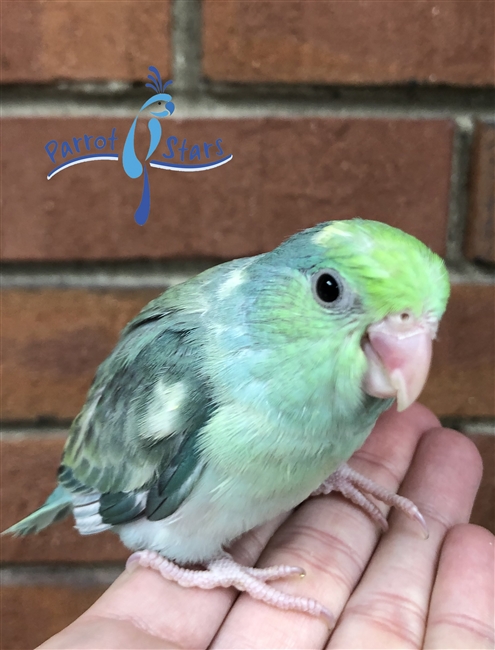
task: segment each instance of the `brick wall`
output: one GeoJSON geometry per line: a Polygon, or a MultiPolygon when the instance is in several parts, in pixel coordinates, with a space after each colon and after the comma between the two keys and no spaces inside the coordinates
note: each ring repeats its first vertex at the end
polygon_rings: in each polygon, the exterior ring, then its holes
{"type": "MultiPolygon", "coordinates": [[[[150,299],[167,287],[218,261],[265,251],[296,230],[327,219],[361,217],[382,220],[416,235],[447,259],[454,291],[436,349],[432,372],[422,400],[447,422],[473,438],[484,458],[485,476],[472,520],[494,530],[494,263],[494,15],[492,2],[397,0],[230,2],[214,0],[109,2],[89,0],[85,2],[2,2],[2,259],[2,415],[3,419],[1,529],[33,510],[51,490],[67,427],[82,405],[96,367],[111,350],[123,325],[150,299]],[[141,182],[130,182],[119,165],[103,162],[79,166],[46,181],[51,165],[43,146],[50,139],[61,142],[86,133],[107,136],[115,126],[121,143],[139,107],[150,96],[143,83],[151,63],[159,68],[163,78],[171,78],[176,112],[162,125],[178,137],[197,143],[221,137],[234,154],[233,162],[205,174],[178,174],[160,171],[150,177],[152,204],[149,222],[140,229],[132,216],[140,198],[141,182]]],[[[111,533],[81,539],[67,522],[22,540],[2,539],[2,648],[31,648],[75,618],[104,590],[121,568],[127,552],[111,533]]]]}

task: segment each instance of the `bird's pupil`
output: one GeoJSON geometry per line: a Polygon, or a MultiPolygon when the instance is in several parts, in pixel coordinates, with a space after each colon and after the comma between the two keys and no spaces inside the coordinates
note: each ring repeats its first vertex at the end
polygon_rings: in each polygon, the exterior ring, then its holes
{"type": "Polygon", "coordinates": [[[332,275],[328,274],[323,274],[317,279],[316,290],[317,294],[320,299],[324,302],[330,303],[337,300],[340,294],[340,289],[339,285],[337,281],[332,275]]]}

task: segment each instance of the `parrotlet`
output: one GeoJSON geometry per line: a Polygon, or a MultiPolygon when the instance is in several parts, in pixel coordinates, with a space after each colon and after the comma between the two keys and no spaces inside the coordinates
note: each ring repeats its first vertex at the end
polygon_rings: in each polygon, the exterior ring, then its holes
{"type": "Polygon", "coordinates": [[[82,410],[72,424],[58,472],[58,485],[42,507],[6,531],[18,535],[36,532],[73,512],[78,531],[84,536],[112,529],[134,552],[129,561],[153,568],[182,585],[206,588],[233,586],[277,607],[302,611],[332,620],[332,614],[315,600],[284,594],[267,582],[301,571],[299,567],[250,568],[236,563],[224,549],[241,534],[300,504],[311,495],[339,491],[363,507],[385,528],[387,523],[370,495],[399,507],[425,525],[414,503],[385,491],[345,463],[365,441],[380,414],[396,402],[400,411],[417,399],[428,375],[433,341],[449,295],[448,273],[442,259],[414,237],[380,222],[356,219],[324,223],[295,234],[271,252],[222,264],[171,288],[147,305],[124,329],[114,350],[99,367],[82,410]],[[203,564],[204,570],[186,568],[191,564],[203,564]]]}

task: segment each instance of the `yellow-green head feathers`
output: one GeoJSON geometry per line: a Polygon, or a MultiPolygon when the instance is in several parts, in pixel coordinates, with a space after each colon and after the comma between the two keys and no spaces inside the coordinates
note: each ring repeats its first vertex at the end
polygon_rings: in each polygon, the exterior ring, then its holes
{"type": "Polygon", "coordinates": [[[381,222],[354,219],[352,220],[322,224],[312,236],[312,241],[322,249],[322,254],[329,263],[333,263],[360,294],[365,309],[373,313],[375,318],[382,318],[388,314],[408,309],[419,317],[423,311],[440,320],[445,310],[450,291],[448,272],[442,259],[416,238],[381,222]]]}
{"type": "Polygon", "coordinates": [[[317,273],[326,269],[336,271],[342,281],[342,292],[349,299],[353,295],[352,304],[340,305],[338,309],[327,310],[327,319],[338,315],[339,322],[344,317],[366,326],[390,314],[408,310],[417,317],[424,316],[439,321],[445,310],[450,291],[448,272],[442,259],[416,238],[381,222],[355,219],[323,223],[294,235],[271,252],[253,259],[254,263],[249,268],[250,284],[245,287],[257,297],[257,303],[266,301],[278,311],[273,326],[281,325],[280,317],[285,315],[291,322],[291,327],[301,326],[295,322],[299,316],[308,316],[307,328],[311,328],[311,321],[323,311],[314,309],[314,298],[311,294],[311,285],[317,273]]]}

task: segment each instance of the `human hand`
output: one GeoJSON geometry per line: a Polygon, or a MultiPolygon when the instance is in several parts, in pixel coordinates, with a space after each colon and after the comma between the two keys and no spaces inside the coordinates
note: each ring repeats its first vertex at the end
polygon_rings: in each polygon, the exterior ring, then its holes
{"type": "Polygon", "coordinates": [[[442,428],[431,413],[418,404],[399,414],[393,409],[381,417],[374,431],[348,464],[390,490],[398,490],[414,502],[424,515],[431,535],[425,540],[420,527],[401,513],[391,512],[389,532],[382,534],[363,511],[336,494],[310,499],[290,514],[248,533],[233,546],[232,555],[242,563],[261,566],[284,564],[304,566],[306,578],[289,578],[275,583],[288,593],[316,598],[338,617],[336,628],[330,632],[324,621],[305,614],[278,610],[230,589],[203,590],[182,588],[149,569],[139,568],[124,572],[103,596],[74,623],[39,647],[48,649],[117,648],[385,648],[494,648],[494,535],[482,528],[467,524],[482,471],[478,450],[464,435],[442,428]]]}

